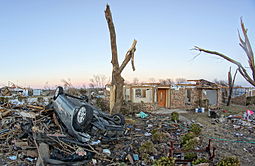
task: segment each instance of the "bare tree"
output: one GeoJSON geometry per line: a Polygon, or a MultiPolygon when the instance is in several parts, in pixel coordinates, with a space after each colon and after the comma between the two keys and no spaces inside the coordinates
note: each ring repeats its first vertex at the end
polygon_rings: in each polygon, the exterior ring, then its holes
{"type": "Polygon", "coordinates": [[[90,84],[88,85],[92,88],[101,88],[105,87],[105,86],[107,82],[107,77],[105,75],[101,74],[96,74],[98,75],[93,75],[93,78],[90,79],[90,84]]]}
{"type": "Polygon", "coordinates": [[[133,84],[137,85],[138,83],[139,85],[139,79],[135,77],[133,80],[133,84]]]}
{"type": "Polygon", "coordinates": [[[134,54],[136,50],[136,45],[137,41],[135,39],[133,42],[130,49],[126,52],[125,58],[121,65],[119,65],[118,59],[117,46],[116,39],[116,35],[114,26],[112,16],[109,5],[107,5],[106,8],[105,13],[105,17],[107,21],[110,34],[112,56],[112,58],[111,62],[113,67],[112,74],[112,79],[111,83],[112,87],[110,93],[110,112],[113,113],[118,113],[120,110],[122,106],[123,102],[123,91],[124,79],[121,75],[122,72],[124,68],[125,68],[129,61],[131,61],[133,71],[135,70],[134,61],[134,54]]]}
{"type": "Polygon", "coordinates": [[[45,90],[49,90],[50,88],[48,81],[46,82],[45,83],[44,88],[45,90]]]}
{"type": "Polygon", "coordinates": [[[172,79],[168,78],[166,79],[167,85],[170,85],[174,83],[174,81],[172,79]]]}
{"type": "Polygon", "coordinates": [[[76,95],[80,95],[79,91],[72,85],[71,80],[70,78],[66,80],[64,79],[60,80],[63,82],[64,86],[64,88],[68,94],[76,95]]]}
{"type": "Polygon", "coordinates": [[[170,85],[174,83],[172,79],[168,78],[166,79],[159,79],[159,83],[162,85],[170,85]]]}
{"type": "Polygon", "coordinates": [[[243,33],[244,39],[244,41],[240,35],[239,30],[238,33],[239,38],[240,42],[239,45],[242,47],[245,52],[247,57],[248,57],[248,63],[250,67],[251,73],[251,77],[248,73],[243,65],[239,62],[221,53],[214,51],[212,51],[195,46],[195,48],[194,49],[199,51],[218,56],[234,64],[238,67],[238,70],[245,80],[247,80],[251,85],[255,86],[255,69],[254,56],[251,45],[250,44],[247,33],[248,30],[246,28],[241,18],[241,28],[243,33]]]}
{"type": "Polygon", "coordinates": [[[231,70],[231,66],[230,69],[228,73],[228,79],[229,93],[227,102],[227,106],[229,106],[230,105],[232,96],[234,84],[237,72],[237,71],[236,69],[233,79],[232,77],[231,70]]]}
{"type": "Polygon", "coordinates": [[[176,78],[175,81],[176,84],[185,83],[187,80],[184,78],[176,78]]]}
{"type": "Polygon", "coordinates": [[[167,83],[165,79],[159,79],[159,83],[162,85],[167,85],[167,83]]]}
{"type": "Polygon", "coordinates": [[[66,79],[62,79],[61,82],[63,83],[64,89],[67,89],[72,87],[71,79],[69,77],[66,81],[66,79]]]}
{"type": "Polygon", "coordinates": [[[227,82],[223,80],[214,79],[214,81],[213,82],[219,85],[226,86],[227,86],[227,82]]]}
{"type": "Polygon", "coordinates": [[[154,78],[150,78],[147,80],[151,83],[156,83],[156,79],[154,78]]]}

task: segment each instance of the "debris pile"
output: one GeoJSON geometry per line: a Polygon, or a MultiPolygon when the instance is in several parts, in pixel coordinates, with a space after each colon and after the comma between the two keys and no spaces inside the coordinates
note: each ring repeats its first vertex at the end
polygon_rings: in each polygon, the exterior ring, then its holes
{"type": "MultiPolygon", "coordinates": [[[[180,137],[188,132],[189,128],[186,122],[182,122],[177,119],[174,122],[170,116],[152,115],[149,112],[139,114],[148,116],[129,116],[126,120],[124,135],[112,140],[92,139],[88,142],[81,142],[76,138],[69,135],[59,118],[54,109],[48,108],[42,105],[24,105],[3,104],[0,108],[0,165],[41,165],[45,164],[66,165],[116,165],[120,164],[137,165],[150,165],[165,161],[163,157],[175,157],[182,163],[189,163],[193,160],[185,161],[183,157],[185,152],[181,152],[182,147],[180,137]]],[[[193,148],[202,154],[196,158],[204,157],[207,158],[212,157],[207,155],[208,150],[202,153],[204,147],[198,145],[193,148]]]]}

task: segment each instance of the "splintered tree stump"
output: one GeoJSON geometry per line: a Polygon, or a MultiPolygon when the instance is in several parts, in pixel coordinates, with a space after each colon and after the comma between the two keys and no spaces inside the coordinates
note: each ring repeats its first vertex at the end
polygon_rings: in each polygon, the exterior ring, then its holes
{"type": "Polygon", "coordinates": [[[121,65],[119,66],[117,49],[116,36],[115,30],[111,13],[109,5],[107,5],[106,8],[105,13],[105,17],[107,21],[110,34],[112,58],[111,62],[113,67],[112,74],[111,88],[110,95],[110,113],[119,113],[122,106],[123,100],[123,93],[124,79],[121,75],[122,71],[131,59],[132,68],[134,72],[135,69],[134,62],[134,53],[136,50],[136,45],[137,41],[135,39],[133,42],[130,48],[127,52],[125,56],[125,58],[121,65]]]}

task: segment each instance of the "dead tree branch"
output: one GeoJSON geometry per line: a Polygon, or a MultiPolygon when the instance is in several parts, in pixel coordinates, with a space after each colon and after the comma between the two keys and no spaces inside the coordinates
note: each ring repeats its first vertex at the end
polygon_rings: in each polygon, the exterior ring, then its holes
{"type": "Polygon", "coordinates": [[[201,52],[205,52],[206,53],[215,55],[220,57],[234,64],[238,67],[238,70],[243,77],[252,85],[255,86],[255,70],[254,59],[254,55],[249,41],[247,33],[247,29],[246,29],[242,20],[241,18],[241,24],[242,30],[244,37],[244,41],[241,37],[239,32],[239,37],[240,43],[239,45],[243,48],[248,58],[248,62],[251,70],[252,72],[252,77],[248,74],[245,68],[241,63],[231,58],[230,57],[218,52],[205,49],[201,48],[197,46],[193,47],[195,48],[193,49],[201,52]]]}
{"type": "Polygon", "coordinates": [[[133,71],[135,71],[134,60],[134,53],[136,50],[136,45],[137,41],[135,40],[134,40],[131,46],[131,47],[127,52],[125,58],[120,67],[119,72],[121,73],[126,66],[127,64],[130,60],[132,57],[132,67],[133,71]]]}

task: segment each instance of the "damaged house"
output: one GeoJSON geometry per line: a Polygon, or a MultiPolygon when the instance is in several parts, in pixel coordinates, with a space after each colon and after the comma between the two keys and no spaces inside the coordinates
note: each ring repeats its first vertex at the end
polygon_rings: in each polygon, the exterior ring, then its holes
{"type": "Polygon", "coordinates": [[[124,85],[124,100],[129,101],[133,103],[143,103],[152,106],[162,107],[174,109],[178,108],[183,109],[193,109],[198,107],[213,108],[211,109],[220,107],[221,103],[221,91],[219,85],[202,79],[198,80],[188,80],[188,83],[183,84],[169,85],[162,85],[158,83],[147,83],[139,85],[124,85]]]}

